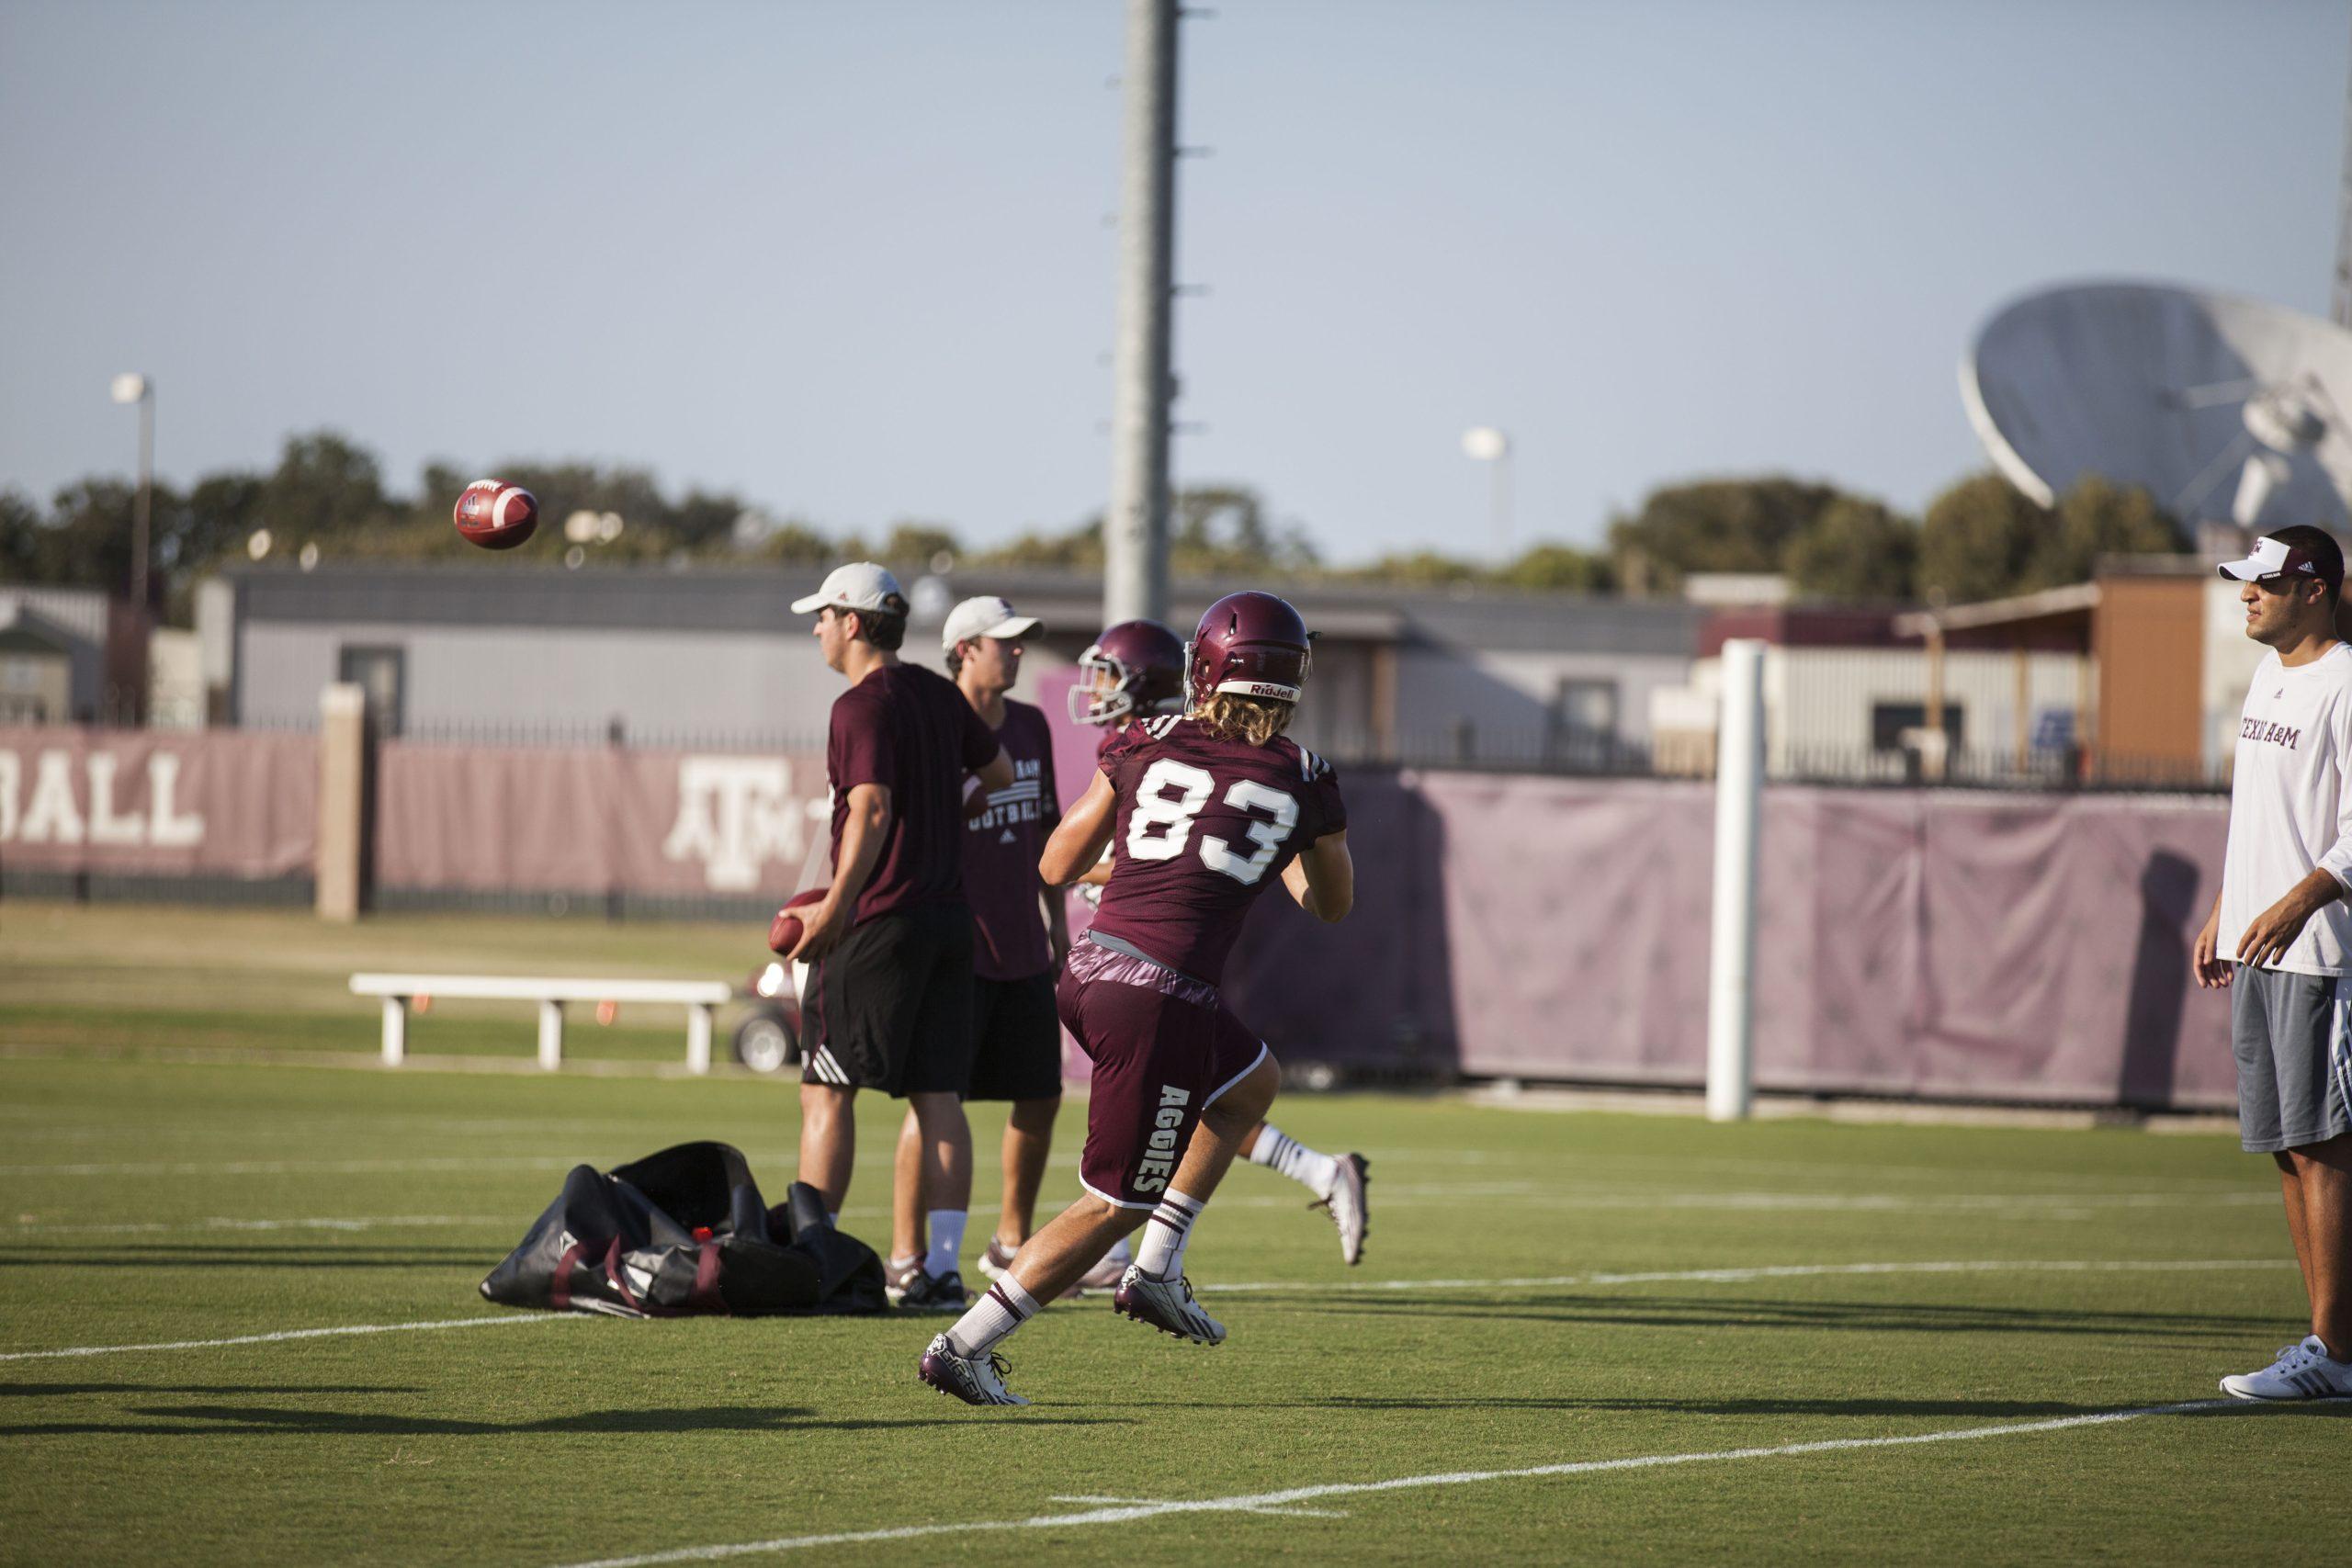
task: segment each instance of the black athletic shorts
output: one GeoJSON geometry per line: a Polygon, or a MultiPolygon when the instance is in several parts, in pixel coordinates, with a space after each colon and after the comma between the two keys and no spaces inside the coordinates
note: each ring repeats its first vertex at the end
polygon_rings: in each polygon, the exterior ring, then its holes
{"type": "Polygon", "coordinates": [[[1057,1098],[1062,1093],[1062,1043],[1056,998],[1056,976],[1050,971],[1018,980],[975,979],[973,1049],[967,1100],[1012,1100],[1057,1098]]]}
{"type": "Polygon", "coordinates": [[[879,1089],[894,1097],[928,1092],[960,1092],[965,1089],[971,1064],[974,934],[969,910],[959,904],[914,906],[863,920],[811,968],[803,1020],[804,1083],[879,1089]]]}

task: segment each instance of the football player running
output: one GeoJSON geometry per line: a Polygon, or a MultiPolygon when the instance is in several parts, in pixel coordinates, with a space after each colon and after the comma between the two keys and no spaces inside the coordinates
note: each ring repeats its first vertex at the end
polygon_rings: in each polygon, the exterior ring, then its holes
{"type": "Polygon", "coordinates": [[[1032,1237],[986,1294],[921,1357],[921,1381],[974,1404],[1027,1404],[1005,1386],[999,1345],[1139,1224],[1143,1238],[1113,1298],[1119,1313],[1198,1344],[1221,1343],[1227,1330],[1199,1307],[1182,1266],[1188,1235],[1243,1142],[1260,1125],[1280,1086],[1273,1056],[1221,999],[1216,984],[1251,902],[1278,880],[1307,913],[1335,922],[1351,911],[1354,888],[1344,808],[1332,768],[1284,737],[1312,661],[1308,635],[1297,612],[1281,598],[1253,591],[1222,598],[1203,616],[1186,664],[1190,713],[1152,719],[1109,747],[1088,790],[1047,840],[1039,873],[1053,886],[1079,881],[1111,846],[1115,864],[1094,925],[1074,946],[1057,987],[1058,1012],[1094,1066],[1080,1174],[1087,1193],[1032,1237]]]}
{"type": "MultiPolygon", "coordinates": [[[[1185,662],[1183,643],[1158,622],[1139,618],[1109,626],[1080,658],[1080,682],[1069,693],[1069,716],[1077,723],[1105,728],[1097,759],[1152,718],[1184,711],[1185,662]]],[[[1242,1140],[1241,1157],[1295,1180],[1316,1195],[1311,1206],[1324,1209],[1337,1227],[1343,1262],[1351,1266],[1360,1263],[1368,1232],[1368,1159],[1355,1152],[1329,1156],[1306,1145],[1268,1122],[1261,1122],[1242,1140]]],[[[1107,856],[1081,879],[1080,895],[1093,900],[1109,879],[1113,864],[1107,856]]],[[[1127,1243],[1121,1241],[1105,1262],[1125,1261],[1127,1243]]]]}

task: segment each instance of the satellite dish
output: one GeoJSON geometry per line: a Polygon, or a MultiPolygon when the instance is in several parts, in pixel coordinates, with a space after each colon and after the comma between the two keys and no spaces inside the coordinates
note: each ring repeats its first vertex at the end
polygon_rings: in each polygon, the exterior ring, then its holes
{"type": "Polygon", "coordinates": [[[2153,284],[2096,283],[2055,287],[2012,301],[1986,321],[1961,368],[1962,393],[1972,424],[1998,469],[2020,491],[2046,507],[2089,474],[2147,490],[2158,504],[2188,524],[2226,517],[2245,527],[2309,522],[2342,533],[2352,520],[2352,331],[2262,301],[2153,284]]]}

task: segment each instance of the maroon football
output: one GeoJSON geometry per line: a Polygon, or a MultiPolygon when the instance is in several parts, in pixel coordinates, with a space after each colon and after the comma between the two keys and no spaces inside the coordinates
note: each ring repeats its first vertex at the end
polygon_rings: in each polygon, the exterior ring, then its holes
{"type": "Polygon", "coordinates": [[[804,933],[804,923],[793,910],[822,900],[829,889],[820,887],[804,890],[794,895],[777,913],[772,922],[768,942],[772,951],[781,955],[787,955],[798,945],[804,933]]]}
{"type": "Polygon", "coordinates": [[[536,500],[529,491],[496,479],[482,479],[469,485],[457,502],[454,518],[458,532],[469,542],[485,548],[500,550],[513,548],[526,542],[534,533],[539,515],[536,500]]]}

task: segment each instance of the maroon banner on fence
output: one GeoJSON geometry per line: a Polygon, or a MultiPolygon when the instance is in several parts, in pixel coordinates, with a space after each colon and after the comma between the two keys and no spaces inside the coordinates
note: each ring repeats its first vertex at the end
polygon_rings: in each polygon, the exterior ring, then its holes
{"type": "MultiPolygon", "coordinates": [[[[1770,786],[1763,801],[1755,1030],[1756,1082],[1766,1089],[2187,1107],[2234,1103],[2226,997],[2191,984],[2188,947],[2217,890],[2227,812],[2220,800],[2112,795],[2059,797],[1770,786]]],[[[1329,929],[1264,899],[1229,974],[1228,990],[1281,1054],[1373,1068],[1445,1055],[1468,1074],[1695,1087],[1704,1077],[1713,794],[1705,784],[1410,773],[1345,780],[1361,877],[1358,915],[1329,929]]]]}
{"type": "Polygon", "coordinates": [[[234,731],[112,730],[78,727],[0,727],[0,862],[16,870],[130,875],[195,875],[250,879],[308,875],[313,867],[319,813],[317,740],[310,736],[234,731]]]}
{"type": "Polygon", "coordinates": [[[827,789],[821,756],[584,749],[492,748],[388,740],[378,755],[377,883],[387,889],[568,893],[614,891],[648,897],[781,897],[795,890],[826,837],[827,789]]]}

